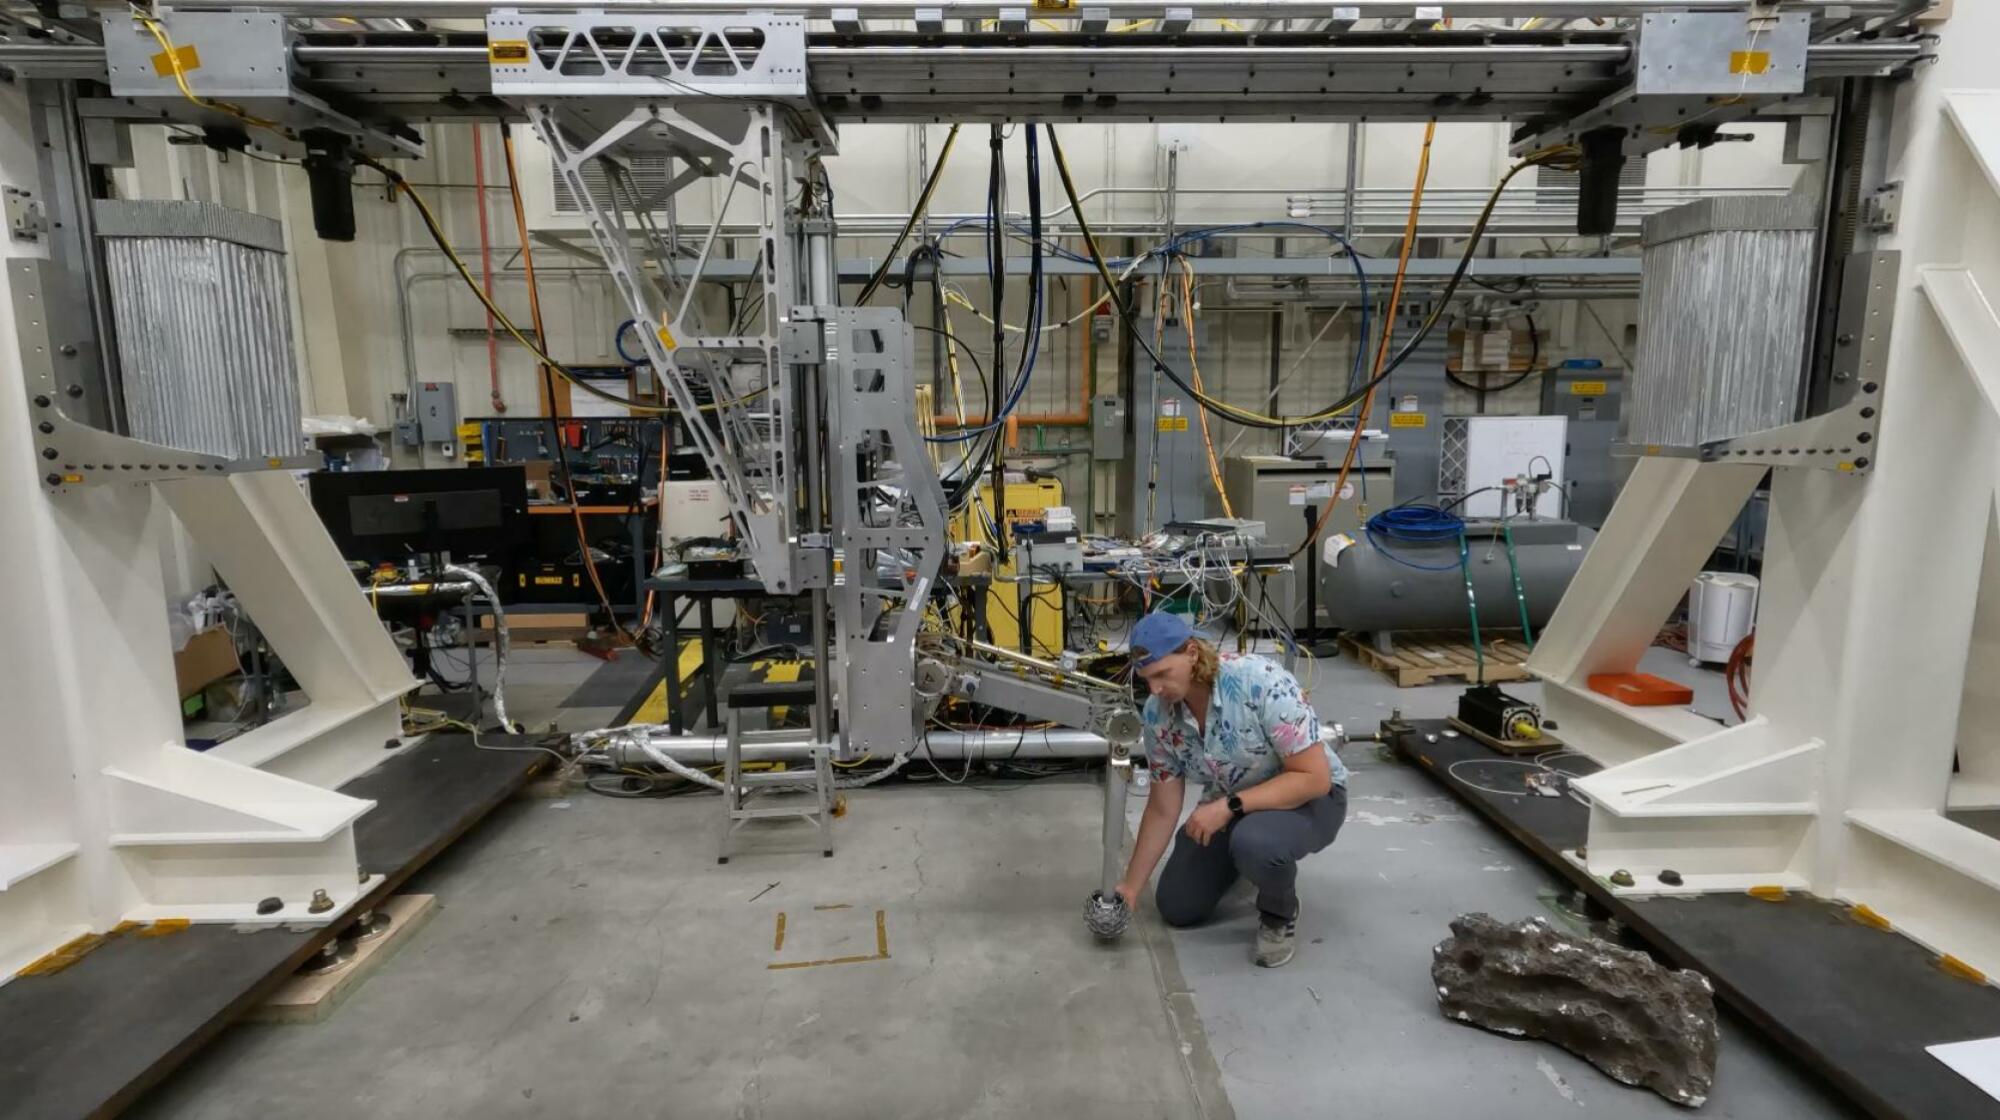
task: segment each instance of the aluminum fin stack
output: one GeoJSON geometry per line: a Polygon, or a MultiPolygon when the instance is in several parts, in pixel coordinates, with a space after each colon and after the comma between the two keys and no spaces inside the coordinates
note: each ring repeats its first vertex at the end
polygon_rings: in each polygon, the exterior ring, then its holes
{"type": "Polygon", "coordinates": [[[1691,451],[1706,443],[1778,427],[1797,419],[1813,276],[1815,212],[1809,200],[1796,195],[1783,197],[1730,196],[1706,199],[1654,215],[1644,222],[1638,354],[1628,396],[1626,443],[1647,449],[1691,451]]]}
{"type": "Polygon", "coordinates": [[[214,204],[191,201],[106,201],[94,204],[114,314],[129,433],[134,438],[182,450],[238,459],[298,456],[304,448],[281,225],[277,221],[214,204]]]}

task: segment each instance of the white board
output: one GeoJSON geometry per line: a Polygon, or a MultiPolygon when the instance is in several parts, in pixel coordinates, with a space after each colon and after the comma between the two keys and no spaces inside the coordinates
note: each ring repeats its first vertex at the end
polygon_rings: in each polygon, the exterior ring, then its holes
{"type": "MultiPolygon", "coordinates": [[[[1463,502],[1462,513],[1468,517],[1500,517],[1507,496],[1498,489],[1480,493],[1484,488],[1499,487],[1506,478],[1526,477],[1532,473],[1549,473],[1558,488],[1564,484],[1564,462],[1566,455],[1567,416],[1482,416],[1466,418],[1466,473],[1462,493],[1475,495],[1463,502]]],[[[1557,493],[1544,495],[1537,509],[1538,516],[1553,517],[1563,513],[1563,500],[1557,493]]]]}

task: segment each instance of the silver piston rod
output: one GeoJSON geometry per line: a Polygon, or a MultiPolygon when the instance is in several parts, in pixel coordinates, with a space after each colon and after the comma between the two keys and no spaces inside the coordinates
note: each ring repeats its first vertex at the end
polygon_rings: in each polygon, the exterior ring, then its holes
{"type": "MultiPolygon", "coordinates": [[[[1050,729],[1019,731],[934,731],[918,739],[911,756],[944,760],[1030,760],[1106,758],[1111,751],[1107,740],[1093,733],[1072,730],[1050,729]]],[[[674,736],[659,727],[650,739],[655,750],[689,766],[720,765],[726,747],[722,736],[674,736]]],[[[744,761],[803,761],[811,757],[808,744],[757,745],[746,743],[743,748],[744,761]]],[[[643,750],[621,737],[603,744],[605,760],[615,765],[649,766],[653,762],[643,750]]],[[[613,729],[627,733],[633,729],[613,729]]]]}

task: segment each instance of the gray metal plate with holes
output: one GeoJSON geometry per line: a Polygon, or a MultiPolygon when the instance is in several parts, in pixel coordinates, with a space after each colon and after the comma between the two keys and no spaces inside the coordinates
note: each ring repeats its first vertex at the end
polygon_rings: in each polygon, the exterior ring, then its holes
{"type": "Polygon", "coordinates": [[[226,101],[279,127],[249,127],[254,142],[259,148],[297,155],[305,150],[294,136],[305,129],[326,128],[348,135],[359,149],[374,156],[408,157],[423,153],[422,139],[408,129],[393,135],[334,109],[322,99],[293,85],[293,34],[282,15],[257,12],[160,12],[156,16],[189,89],[183,92],[159,40],[149,28],[124,11],[105,11],[101,16],[107,77],[115,96],[142,110],[131,119],[241,128],[248,124],[238,114],[192,100],[186,94],[226,101]]]}
{"type": "MultiPolygon", "coordinates": [[[[159,19],[181,62],[182,74],[192,91],[202,97],[241,100],[289,97],[292,91],[289,38],[283,15],[245,11],[241,13],[176,11],[159,19]]],[[[106,12],[103,16],[107,69],[113,94],[123,97],[184,97],[171,68],[155,63],[164,53],[159,41],[148,28],[124,12],[106,12]]]]}
{"type": "Polygon", "coordinates": [[[48,228],[46,215],[40,201],[28,191],[10,185],[0,189],[0,200],[4,200],[5,215],[10,236],[15,240],[36,241],[48,228]]]}
{"type": "Polygon", "coordinates": [[[806,28],[803,16],[767,13],[526,12],[499,8],[488,15],[487,28],[492,88],[495,95],[651,97],[722,95],[740,97],[807,98],[806,28]]]}
{"type": "Polygon", "coordinates": [[[944,492],[915,421],[911,330],[894,308],[814,308],[825,335],[829,509],[844,565],[833,591],[838,654],[842,665],[843,751],[850,755],[868,752],[880,757],[906,752],[915,741],[916,726],[910,701],[915,663],[915,640],[925,604],[940,570],[946,546],[944,492]]]}
{"type": "Polygon", "coordinates": [[[1894,312],[1901,253],[1891,251],[1856,253],[1848,262],[1838,315],[1831,397],[1839,406],[1818,416],[1770,430],[1701,445],[1700,458],[1710,461],[1761,461],[1773,466],[1801,467],[1861,473],[1871,470],[1875,462],[1883,384],[1894,312]]]}
{"type": "Polygon", "coordinates": [[[25,258],[8,262],[7,279],[24,374],[23,383],[28,401],[28,422],[35,427],[36,465],[46,488],[58,492],[77,487],[109,483],[164,480],[267,469],[310,469],[321,465],[319,455],[247,460],[234,460],[172,448],[107,432],[72,419],[66,409],[82,400],[83,387],[58,374],[57,355],[48,336],[44,270],[54,267],[48,260],[25,258]]]}
{"type": "Polygon", "coordinates": [[[1754,21],[1742,13],[1678,13],[1651,13],[1642,17],[1636,88],[1639,94],[1723,94],[1728,95],[1800,93],[1805,85],[1810,15],[1804,12],[1785,13],[1767,21],[1754,21]]]}

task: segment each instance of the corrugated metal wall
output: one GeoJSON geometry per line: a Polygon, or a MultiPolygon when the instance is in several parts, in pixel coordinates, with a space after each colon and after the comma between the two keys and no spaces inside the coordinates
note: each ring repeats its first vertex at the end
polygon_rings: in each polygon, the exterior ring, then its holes
{"type": "Polygon", "coordinates": [[[281,228],[275,221],[197,201],[100,203],[99,214],[131,435],[171,447],[234,459],[295,456],[303,446],[281,228]]]}

